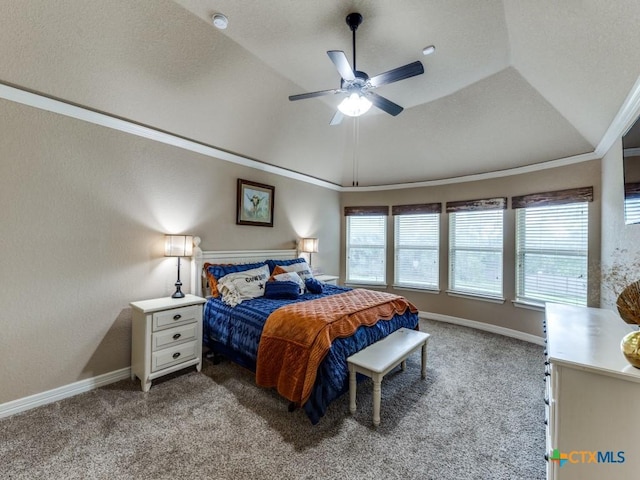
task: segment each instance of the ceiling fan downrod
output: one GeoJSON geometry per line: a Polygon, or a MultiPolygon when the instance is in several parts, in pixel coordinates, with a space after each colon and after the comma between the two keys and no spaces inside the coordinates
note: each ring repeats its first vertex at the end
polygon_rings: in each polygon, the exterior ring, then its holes
{"type": "Polygon", "coordinates": [[[356,31],[359,26],[363,20],[363,16],[358,13],[349,13],[346,18],[346,22],[352,32],[353,56],[353,70],[357,72],[356,63],[356,31]]]}

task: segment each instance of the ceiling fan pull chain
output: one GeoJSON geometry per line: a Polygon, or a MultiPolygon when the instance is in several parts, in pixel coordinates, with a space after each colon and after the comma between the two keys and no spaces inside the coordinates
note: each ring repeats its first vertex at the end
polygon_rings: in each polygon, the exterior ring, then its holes
{"type": "Polygon", "coordinates": [[[353,186],[359,186],[359,174],[358,155],[359,133],[359,117],[355,117],[353,124],[354,125],[353,130],[353,186]]]}

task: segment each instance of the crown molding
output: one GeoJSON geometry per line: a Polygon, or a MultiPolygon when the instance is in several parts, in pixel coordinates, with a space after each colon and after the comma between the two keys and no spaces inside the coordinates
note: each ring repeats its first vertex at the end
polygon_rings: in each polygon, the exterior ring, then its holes
{"type": "Polygon", "coordinates": [[[163,143],[214,158],[285,177],[340,192],[363,192],[406,189],[453,184],[505,177],[560,167],[602,158],[632,125],[640,113],[640,77],[639,77],[594,151],[572,156],[525,166],[477,174],[418,182],[370,186],[346,187],[220,149],[214,146],[157,129],[62,100],[6,84],[0,82],[0,98],[37,108],[163,143]]]}
{"type": "Polygon", "coordinates": [[[5,84],[0,83],[0,98],[101,126],[138,136],[214,158],[263,171],[333,190],[341,190],[340,186],[320,179],[258,161],[244,156],[226,151],[204,143],[163,131],[125,119],[94,110],[84,106],[72,104],[65,101],[5,84]]]}

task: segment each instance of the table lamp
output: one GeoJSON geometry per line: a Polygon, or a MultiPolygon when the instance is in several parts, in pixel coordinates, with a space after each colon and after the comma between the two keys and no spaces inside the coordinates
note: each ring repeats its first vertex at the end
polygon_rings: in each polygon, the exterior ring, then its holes
{"type": "Polygon", "coordinates": [[[180,279],[180,257],[192,256],[193,250],[193,236],[189,235],[165,235],[165,257],[178,257],[178,263],[177,280],[175,284],[176,290],[172,296],[172,298],[182,298],[186,295],[181,290],[182,283],[180,279]]]}
{"type": "Polygon", "coordinates": [[[312,253],[318,253],[318,238],[302,238],[300,248],[301,246],[301,252],[309,253],[309,266],[311,269],[311,257],[312,253]]]}

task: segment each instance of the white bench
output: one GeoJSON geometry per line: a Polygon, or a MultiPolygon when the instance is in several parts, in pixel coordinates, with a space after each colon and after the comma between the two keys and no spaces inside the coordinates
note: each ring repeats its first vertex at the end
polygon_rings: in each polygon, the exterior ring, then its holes
{"type": "Polygon", "coordinates": [[[404,371],[406,367],[406,358],[418,348],[422,348],[422,360],[421,375],[424,380],[426,376],[427,346],[430,334],[405,328],[400,328],[385,338],[371,345],[347,358],[350,375],[349,393],[350,399],[350,413],[356,413],[356,374],[361,373],[373,379],[373,425],[378,426],[380,422],[381,382],[386,374],[399,364],[404,371]]]}

